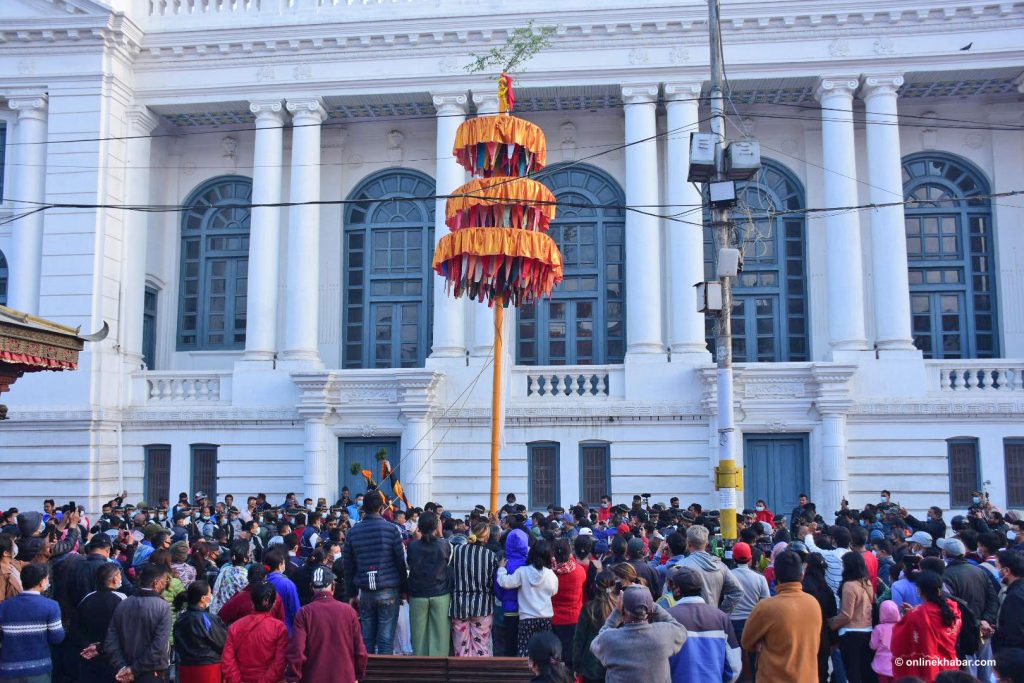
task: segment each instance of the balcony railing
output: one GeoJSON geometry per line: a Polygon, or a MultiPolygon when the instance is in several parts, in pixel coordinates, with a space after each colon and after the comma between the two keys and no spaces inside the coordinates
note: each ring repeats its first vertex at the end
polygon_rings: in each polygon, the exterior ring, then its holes
{"type": "Polygon", "coordinates": [[[165,404],[186,404],[190,403],[213,404],[230,403],[231,371],[203,371],[151,372],[139,373],[145,384],[144,397],[146,405],[165,404]]]}
{"type": "Polygon", "coordinates": [[[513,400],[531,402],[577,400],[597,400],[620,399],[624,396],[623,366],[619,365],[601,366],[583,365],[581,366],[555,366],[533,367],[521,366],[514,368],[511,388],[513,400]]]}
{"type": "Polygon", "coordinates": [[[990,360],[955,360],[927,361],[926,366],[930,390],[939,392],[1004,393],[1024,391],[1024,364],[1018,362],[1002,361],[998,359],[990,360]]]}

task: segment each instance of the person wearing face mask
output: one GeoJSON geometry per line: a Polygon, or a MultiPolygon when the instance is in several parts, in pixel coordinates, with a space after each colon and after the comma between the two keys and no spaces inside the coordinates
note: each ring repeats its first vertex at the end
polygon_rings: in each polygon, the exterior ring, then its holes
{"type": "Polygon", "coordinates": [[[351,524],[356,524],[360,519],[360,514],[363,503],[364,496],[361,494],[357,494],[355,501],[347,507],[347,511],[351,524]]]}
{"type": "Polygon", "coordinates": [[[213,596],[210,606],[211,613],[217,614],[222,606],[232,597],[246,586],[248,582],[247,573],[247,565],[252,561],[250,543],[240,539],[233,542],[231,549],[231,562],[221,567],[216,579],[213,590],[213,596]]]}
{"type": "Polygon", "coordinates": [[[996,630],[992,640],[992,649],[998,658],[1000,652],[1011,648],[1024,649],[1024,579],[1024,555],[1014,551],[1003,549],[997,553],[997,565],[1002,583],[1007,586],[1004,598],[999,611],[996,630]]]}
{"type": "Polygon", "coordinates": [[[102,646],[115,609],[127,597],[121,590],[123,583],[122,573],[117,564],[105,563],[96,570],[96,590],[85,596],[77,606],[72,636],[76,648],[80,654],[78,677],[79,683],[106,683],[113,680],[116,672],[106,658],[102,646]]]}
{"type": "Polygon", "coordinates": [[[755,520],[758,522],[766,522],[772,525],[775,515],[768,507],[765,500],[761,499],[757,499],[755,506],[755,520]]]}
{"type": "Polygon", "coordinates": [[[168,681],[170,664],[168,644],[172,627],[171,606],[161,597],[170,580],[169,567],[157,564],[144,564],[139,571],[139,589],[131,596],[120,602],[115,609],[102,648],[109,662],[116,671],[115,678],[119,683],[130,683],[134,681],[168,681]]]}
{"type": "Polygon", "coordinates": [[[610,496],[606,495],[601,497],[600,506],[598,513],[598,521],[607,523],[612,516],[612,501],[610,496]]]}
{"type": "Polygon", "coordinates": [[[174,648],[178,656],[178,683],[220,683],[222,679],[221,659],[227,636],[226,628],[220,618],[208,612],[213,596],[209,583],[201,578],[190,584],[189,589],[177,597],[175,607],[185,609],[174,624],[174,648]]]}
{"type": "Polygon", "coordinates": [[[947,526],[943,518],[943,512],[941,508],[937,506],[931,506],[927,512],[927,516],[925,520],[919,520],[912,515],[904,508],[899,508],[899,513],[909,527],[914,530],[927,532],[933,538],[933,546],[937,543],[938,539],[944,538],[947,531],[947,526]]]}
{"type": "Polygon", "coordinates": [[[5,534],[0,536],[0,603],[22,592],[22,587],[20,579],[19,563],[14,559],[19,551],[12,537],[5,534]]]}

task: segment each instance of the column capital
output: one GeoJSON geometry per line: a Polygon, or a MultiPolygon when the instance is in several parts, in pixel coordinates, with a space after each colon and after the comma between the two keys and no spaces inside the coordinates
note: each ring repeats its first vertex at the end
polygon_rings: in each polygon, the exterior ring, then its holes
{"type": "Polygon", "coordinates": [[[860,95],[862,99],[878,95],[891,95],[896,96],[900,87],[904,84],[904,79],[902,75],[897,73],[889,73],[887,74],[880,74],[864,75],[862,78],[862,84],[860,95]]]}
{"type": "Polygon", "coordinates": [[[819,102],[826,97],[840,95],[850,97],[855,93],[859,85],[859,77],[854,75],[839,75],[837,76],[824,76],[819,79],[815,92],[815,97],[819,102]]]}
{"type": "Polygon", "coordinates": [[[435,92],[431,93],[432,101],[438,116],[450,116],[465,115],[468,110],[468,105],[469,97],[466,91],[457,91],[455,92],[435,92]]]}
{"type": "Polygon", "coordinates": [[[254,99],[249,101],[249,111],[255,115],[257,123],[268,121],[279,123],[283,122],[284,118],[283,112],[284,106],[281,99],[267,98],[269,99],[254,99]]]}
{"type": "Polygon", "coordinates": [[[297,98],[288,98],[286,105],[287,111],[291,113],[294,121],[305,120],[312,120],[320,124],[327,116],[327,112],[323,105],[322,98],[318,97],[299,97],[297,98]]]}
{"type": "Polygon", "coordinates": [[[8,105],[10,109],[18,112],[18,118],[23,119],[28,118],[45,120],[48,98],[47,93],[37,92],[35,93],[23,93],[13,94],[8,97],[8,105]]]}
{"type": "Polygon", "coordinates": [[[656,103],[659,90],[659,84],[631,84],[622,86],[621,93],[625,104],[631,105],[656,103]]]}
{"type": "Polygon", "coordinates": [[[691,101],[698,100],[702,91],[702,81],[685,82],[664,83],[664,94],[667,102],[691,101]]]}
{"type": "Polygon", "coordinates": [[[492,85],[487,89],[482,89],[479,91],[473,91],[472,96],[473,103],[477,108],[478,114],[483,115],[497,114],[499,110],[499,102],[496,87],[492,85]]]}
{"type": "Polygon", "coordinates": [[[132,135],[147,135],[153,131],[160,123],[160,118],[156,115],[147,107],[143,105],[132,105],[127,108],[125,114],[125,118],[129,125],[132,135]]]}

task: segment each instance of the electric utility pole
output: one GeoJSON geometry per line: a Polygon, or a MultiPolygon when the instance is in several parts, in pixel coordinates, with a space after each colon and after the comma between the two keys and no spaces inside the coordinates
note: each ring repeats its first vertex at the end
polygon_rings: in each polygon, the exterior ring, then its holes
{"type": "MultiPolygon", "coordinates": [[[[720,250],[731,248],[731,209],[730,204],[715,202],[709,191],[711,226],[714,238],[714,260],[721,290],[721,308],[717,315],[716,334],[718,436],[718,466],[716,470],[716,485],[722,538],[727,541],[737,539],[736,511],[737,507],[737,493],[743,486],[735,461],[735,432],[733,400],[732,339],[731,319],[732,305],[731,277],[722,274],[719,268],[720,250]]],[[[708,0],[709,18],[710,65],[711,87],[710,91],[711,131],[714,136],[714,183],[726,182],[725,154],[726,140],[726,127],[724,105],[724,73],[719,0],[708,0]]]]}

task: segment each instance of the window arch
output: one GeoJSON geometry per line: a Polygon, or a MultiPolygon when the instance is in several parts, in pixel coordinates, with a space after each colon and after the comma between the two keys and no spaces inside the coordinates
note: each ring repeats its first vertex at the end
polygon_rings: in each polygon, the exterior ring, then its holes
{"type": "MultiPolygon", "coordinates": [[[[782,214],[775,213],[806,208],[803,186],[786,167],[775,161],[764,159],[760,170],[752,180],[737,186],[738,206],[734,212],[735,238],[742,246],[743,270],[733,282],[733,359],[737,362],[770,362],[805,361],[809,359],[809,327],[806,289],[805,218],[804,213],[782,214]]],[[[713,238],[710,230],[704,229],[705,272],[707,279],[713,279],[713,238]]],[[[708,347],[715,354],[714,321],[710,316],[706,320],[708,347]]]]}
{"type": "Polygon", "coordinates": [[[5,256],[1,250],[0,253],[0,305],[7,305],[7,296],[9,276],[8,264],[5,256]]]}
{"type": "Polygon", "coordinates": [[[177,349],[182,350],[239,349],[244,347],[247,303],[247,278],[252,180],[241,176],[223,176],[207,181],[194,190],[185,203],[188,209],[183,212],[181,230],[181,260],[177,349]]]}
{"type": "Polygon", "coordinates": [[[435,183],[428,175],[409,169],[388,169],[365,178],[350,196],[345,214],[344,241],[345,306],[343,368],[376,368],[419,367],[423,365],[431,344],[431,262],[435,208],[435,183]],[[398,198],[424,198],[417,201],[390,201],[398,198]]]}
{"type": "Polygon", "coordinates": [[[989,198],[990,187],[982,173],[967,161],[949,154],[924,153],[907,156],[903,161],[904,196],[908,202],[904,208],[914,343],[926,358],[990,358],[999,356],[993,240],[993,217],[989,198]]]}
{"type": "Polygon", "coordinates": [[[537,178],[551,189],[559,203],[556,221],[552,223],[550,233],[561,249],[566,279],[554,291],[552,297],[518,309],[517,363],[526,365],[622,364],[625,350],[625,290],[624,193],[618,183],[604,171],[584,163],[551,166],[537,178]]]}

